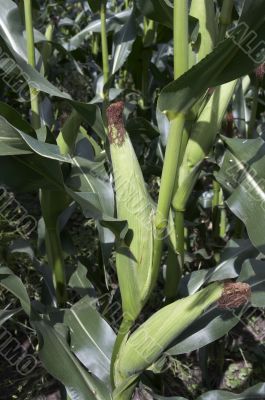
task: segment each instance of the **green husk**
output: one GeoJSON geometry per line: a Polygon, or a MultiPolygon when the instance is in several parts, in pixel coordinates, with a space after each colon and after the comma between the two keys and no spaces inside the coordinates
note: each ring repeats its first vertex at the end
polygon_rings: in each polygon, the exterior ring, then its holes
{"type": "Polygon", "coordinates": [[[175,194],[172,202],[173,208],[177,211],[184,211],[186,206],[187,201],[196,182],[200,171],[200,166],[206,155],[208,155],[213,145],[221,125],[225,112],[234,92],[236,86],[237,80],[224,84],[217,88],[200,115],[191,133],[180,169],[179,173],[178,188],[175,194]]]}
{"type": "Polygon", "coordinates": [[[124,318],[128,321],[134,321],[138,316],[152,289],[155,278],[152,270],[153,250],[154,233],[153,214],[153,208],[151,200],[147,191],[141,169],[129,137],[123,125],[122,117],[123,103],[119,102],[111,105],[107,111],[110,148],[115,185],[117,209],[117,217],[122,220],[127,220],[129,229],[132,231],[132,239],[128,247],[124,246],[117,249],[116,264],[122,300],[123,314],[124,318]]]}
{"type": "Polygon", "coordinates": [[[115,382],[117,387],[124,386],[124,382],[137,376],[155,362],[160,357],[170,344],[174,340],[195,320],[196,320],[205,309],[220,298],[223,292],[223,283],[214,283],[194,294],[183,299],[178,300],[166,306],[155,313],[132,334],[129,338],[125,338],[120,349],[120,352],[115,364],[115,382]]]}

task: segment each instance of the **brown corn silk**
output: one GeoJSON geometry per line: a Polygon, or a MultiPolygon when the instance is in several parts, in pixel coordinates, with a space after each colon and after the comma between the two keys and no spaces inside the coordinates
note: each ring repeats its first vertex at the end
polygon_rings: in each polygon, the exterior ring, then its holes
{"type": "Polygon", "coordinates": [[[237,282],[225,282],[223,291],[222,295],[218,301],[218,306],[219,308],[230,309],[237,308],[242,305],[247,303],[249,301],[251,294],[251,288],[247,283],[237,282]]]}
{"type": "Polygon", "coordinates": [[[120,101],[110,105],[107,110],[108,128],[108,136],[110,144],[112,144],[120,146],[124,143],[125,137],[125,130],[123,120],[123,116],[124,102],[120,101]]]}

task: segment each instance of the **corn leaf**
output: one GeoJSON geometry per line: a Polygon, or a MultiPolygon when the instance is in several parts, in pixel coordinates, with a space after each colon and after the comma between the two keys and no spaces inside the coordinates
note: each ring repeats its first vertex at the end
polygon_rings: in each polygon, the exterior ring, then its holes
{"type": "Polygon", "coordinates": [[[216,177],[222,186],[231,193],[226,202],[231,211],[245,224],[251,241],[261,252],[265,252],[265,242],[263,233],[265,228],[264,203],[265,197],[265,174],[264,170],[265,148],[265,144],[262,138],[249,140],[237,139],[224,139],[227,147],[224,157],[221,163],[221,168],[216,175],[216,177]]]}
{"type": "Polygon", "coordinates": [[[36,320],[31,322],[39,334],[40,345],[39,356],[41,360],[48,372],[65,385],[67,392],[71,399],[77,398],[81,400],[111,400],[111,395],[104,384],[97,378],[86,371],[72,352],[67,342],[66,337],[67,333],[61,324],[57,324],[54,328],[47,320],[36,320]],[[60,362],[54,362],[54,360],[60,360],[60,362]]]}
{"type": "Polygon", "coordinates": [[[31,311],[31,305],[29,297],[25,287],[21,280],[12,272],[9,268],[1,266],[0,269],[0,286],[1,286],[11,292],[14,296],[18,298],[24,311],[25,311],[27,315],[30,315],[31,311]]]}
{"type": "MultiPolygon", "coordinates": [[[[225,40],[221,43],[205,58],[179,78],[165,87],[162,92],[158,101],[158,105],[161,111],[166,112],[174,112],[176,113],[186,111],[191,108],[198,99],[202,96],[206,89],[231,81],[249,73],[263,60],[258,61],[258,58],[255,53],[255,48],[265,40],[265,23],[263,10],[264,4],[263,0],[258,0],[255,4],[255,9],[246,7],[239,22],[239,28],[244,27],[243,34],[239,32],[240,42],[240,46],[236,44],[232,37],[225,40]],[[251,41],[255,32],[255,40],[251,41]],[[249,53],[253,50],[252,54],[249,53]]],[[[246,5],[250,2],[246,1],[246,5]]]]}
{"type": "Polygon", "coordinates": [[[86,296],[69,309],[65,311],[64,320],[65,324],[70,328],[70,337],[71,347],[73,352],[86,368],[110,387],[110,367],[111,357],[116,335],[108,324],[100,315],[96,309],[92,307],[90,298],[86,296]]]}

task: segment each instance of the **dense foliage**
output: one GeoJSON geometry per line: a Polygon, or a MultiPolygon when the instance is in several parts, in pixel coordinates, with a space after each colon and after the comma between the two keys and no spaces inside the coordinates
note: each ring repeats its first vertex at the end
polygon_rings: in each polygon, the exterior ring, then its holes
{"type": "Polygon", "coordinates": [[[78,400],[164,400],[265,399],[263,331],[265,327],[262,309],[265,305],[265,165],[264,120],[265,29],[264,0],[88,0],[74,1],[0,0],[0,62],[1,88],[0,111],[0,235],[1,239],[0,290],[0,372],[2,376],[0,399],[35,399],[52,398],[78,400]]]}

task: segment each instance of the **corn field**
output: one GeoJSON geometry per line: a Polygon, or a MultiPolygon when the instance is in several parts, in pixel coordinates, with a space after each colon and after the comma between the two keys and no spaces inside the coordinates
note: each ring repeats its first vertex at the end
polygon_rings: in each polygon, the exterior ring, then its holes
{"type": "Polygon", "coordinates": [[[0,0],[0,302],[0,400],[236,400],[265,399],[265,78],[265,0],[83,0],[79,1],[27,0],[0,0]]]}

